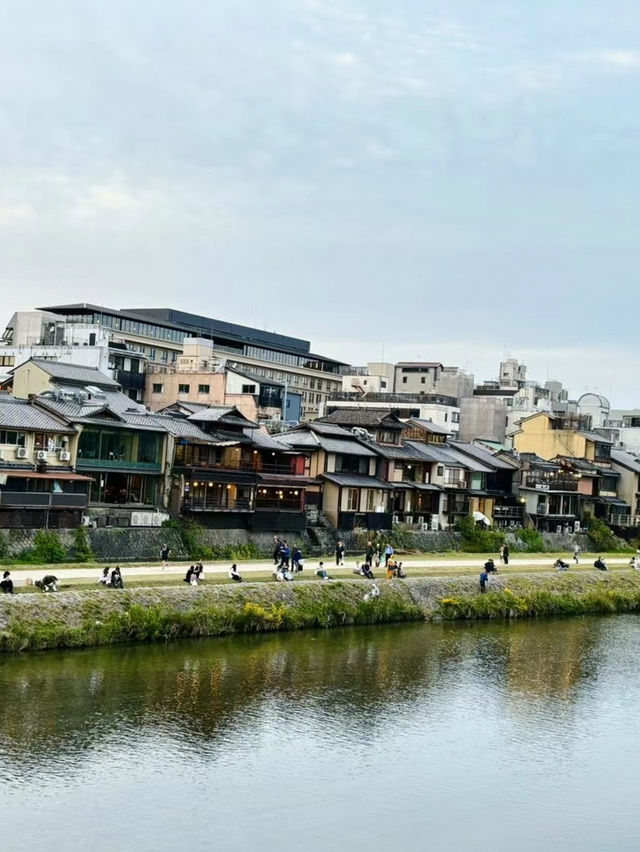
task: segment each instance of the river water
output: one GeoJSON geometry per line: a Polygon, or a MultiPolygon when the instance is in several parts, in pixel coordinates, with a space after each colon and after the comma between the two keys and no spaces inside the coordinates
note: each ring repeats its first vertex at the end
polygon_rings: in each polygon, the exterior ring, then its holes
{"type": "Polygon", "coordinates": [[[637,850],[640,846],[640,620],[631,615],[511,624],[410,625],[186,642],[168,646],[117,647],[0,658],[0,850],[15,850],[267,850],[567,850],[637,850]]]}

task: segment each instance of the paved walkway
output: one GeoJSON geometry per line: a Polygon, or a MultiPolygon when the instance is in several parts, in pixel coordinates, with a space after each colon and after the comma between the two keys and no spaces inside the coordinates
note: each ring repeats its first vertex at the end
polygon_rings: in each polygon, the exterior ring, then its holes
{"type": "MultiPolygon", "coordinates": [[[[451,574],[479,571],[486,559],[482,554],[461,557],[461,559],[425,558],[410,557],[402,560],[404,568],[409,572],[413,569],[441,570],[442,574],[433,576],[447,576],[451,574]]],[[[97,580],[103,566],[88,566],[59,567],[53,565],[48,568],[37,566],[10,566],[13,582],[18,586],[25,585],[26,578],[37,579],[47,573],[53,573],[60,579],[82,579],[97,580]]],[[[188,563],[172,563],[165,569],[156,563],[128,565],[120,562],[124,578],[145,577],[165,577],[173,579],[184,575],[188,567],[188,563]]],[[[505,573],[520,573],[527,568],[552,567],[554,558],[542,556],[528,557],[524,556],[510,559],[508,569],[496,562],[497,568],[505,573]],[[516,567],[519,572],[511,572],[516,567]]],[[[264,574],[273,570],[273,561],[250,562],[237,562],[242,574],[260,573],[264,574]]],[[[205,575],[227,575],[232,561],[204,562],[205,575]]],[[[606,558],[607,564],[611,567],[628,567],[631,556],[626,556],[606,558]]],[[[582,568],[592,568],[595,557],[584,556],[580,563],[582,568]]],[[[356,567],[356,560],[348,559],[342,571],[348,571],[356,567]]],[[[313,570],[317,567],[318,559],[314,558],[306,560],[306,565],[313,570]]],[[[329,571],[335,566],[334,561],[327,558],[324,563],[329,571]]],[[[572,560],[567,557],[565,561],[569,562],[571,570],[574,566],[572,560]]],[[[112,564],[118,564],[116,559],[112,564]]]]}

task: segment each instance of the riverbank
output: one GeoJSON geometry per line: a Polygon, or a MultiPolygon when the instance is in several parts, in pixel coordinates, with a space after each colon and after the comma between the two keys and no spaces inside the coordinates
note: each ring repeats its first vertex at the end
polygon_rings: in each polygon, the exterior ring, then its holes
{"type": "Polygon", "coordinates": [[[8,652],[102,645],[123,642],[164,642],[187,637],[209,637],[229,634],[322,628],[407,621],[512,618],[594,613],[631,612],[640,610],[640,574],[620,571],[613,575],[590,574],[507,576],[492,578],[490,591],[481,596],[476,579],[435,577],[377,582],[381,596],[367,600],[363,598],[372,585],[365,580],[342,580],[327,582],[297,582],[289,584],[245,583],[241,585],[188,588],[157,586],[116,591],[101,589],[0,597],[0,651],[8,652]]]}

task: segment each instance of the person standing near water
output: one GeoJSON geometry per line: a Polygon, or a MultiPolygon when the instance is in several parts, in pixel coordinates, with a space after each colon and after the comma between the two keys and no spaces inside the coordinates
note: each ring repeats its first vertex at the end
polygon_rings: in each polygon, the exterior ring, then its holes
{"type": "Polygon", "coordinates": [[[480,591],[482,594],[486,593],[486,587],[489,580],[489,576],[485,567],[480,574],[479,582],[480,586],[480,591]]]}
{"type": "Polygon", "coordinates": [[[345,546],[343,540],[339,539],[337,543],[335,553],[336,562],[336,566],[344,565],[345,546]]]}
{"type": "Polygon", "coordinates": [[[170,554],[170,548],[165,542],[162,546],[161,550],[162,568],[165,569],[168,565],[169,558],[170,554]]]}
{"type": "Polygon", "coordinates": [[[573,551],[573,559],[576,565],[579,564],[579,559],[581,552],[581,548],[580,546],[577,542],[574,546],[573,551]]]}
{"type": "Polygon", "coordinates": [[[505,565],[509,565],[509,557],[510,553],[508,545],[506,543],[503,545],[502,554],[502,560],[505,565]]]}

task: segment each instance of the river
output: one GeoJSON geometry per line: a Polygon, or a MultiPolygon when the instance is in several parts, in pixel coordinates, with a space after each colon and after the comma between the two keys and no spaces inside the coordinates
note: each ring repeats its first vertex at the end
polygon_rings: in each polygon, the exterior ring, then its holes
{"type": "Polygon", "coordinates": [[[634,615],[504,624],[425,624],[194,641],[165,646],[132,646],[0,657],[0,847],[3,852],[89,850],[370,850],[581,850],[637,850],[640,846],[637,797],[640,786],[640,621],[634,615]]]}

